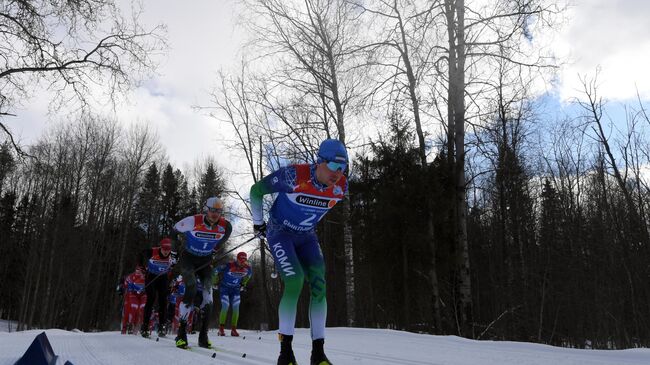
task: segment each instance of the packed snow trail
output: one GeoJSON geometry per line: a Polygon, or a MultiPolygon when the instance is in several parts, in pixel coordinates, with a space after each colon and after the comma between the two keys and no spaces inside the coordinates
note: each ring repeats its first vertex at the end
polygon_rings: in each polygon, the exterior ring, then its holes
{"type": "MultiPolygon", "coordinates": [[[[643,365],[650,364],[650,349],[637,349],[614,351],[569,349],[529,343],[517,342],[476,341],[452,336],[435,336],[388,330],[351,328],[328,328],[325,346],[327,355],[334,364],[340,365],[355,364],[378,365],[400,364],[429,365],[643,365]]],[[[113,364],[159,365],[172,364],[225,364],[246,365],[275,364],[279,349],[276,332],[240,331],[241,337],[219,337],[212,330],[209,335],[215,349],[205,349],[197,347],[198,335],[188,335],[191,351],[175,348],[173,337],[145,339],[135,335],[122,335],[118,332],[80,333],[53,329],[45,331],[61,365],[68,359],[75,365],[113,364]]],[[[41,330],[10,333],[0,332],[0,365],[11,365],[18,360],[41,330]]],[[[294,351],[300,364],[308,364],[311,346],[308,329],[297,329],[294,341],[294,351]]]]}

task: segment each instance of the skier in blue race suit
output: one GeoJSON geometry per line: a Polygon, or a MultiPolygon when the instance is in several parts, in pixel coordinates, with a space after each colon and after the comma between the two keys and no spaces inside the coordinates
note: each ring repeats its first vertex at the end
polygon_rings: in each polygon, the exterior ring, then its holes
{"type": "Polygon", "coordinates": [[[139,265],[146,268],[146,275],[145,288],[147,296],[147,300],[144,309],[144,317],[140,332],[143,337],[149,337],[149,327],[154,301],[158,300],[158,311],[159,319],[158,334],[161,338],[166,336],[166,329],[165,329],[167,314],[167,299],[169,286],[168,279],[173,263],[171,253],[172,241],[168,238],[163,238],[160,242],[159,247],[155,247],[145,250],[139,254],[138,259],[139,265]]]}
{"type": "Polygon", "coordinates": [[[247,261],[247,254],[244,252],[239,252],[236,257],[236,260],[223,265],[218,266],[214,271],[214,284],[219,286],[221,302],[221,310],[219,318],[220,325],[218,335],[225,336],[224,328],[229,307],[232,306],[231,325],[231,336],[238,337],[237,326],[239,315],[239,310],[241,298],[240,294],[245,288],[252,275],[252,270],[247,261]]]}
{"type": "MultiPolygon", "coordinates": [[[[202,282],[209,284],[203,286],[203,300],[200,305],[202,321],[198,341],[200,347],[212,348],[211,343],[208,338],[207,333],[212,302],[212,287],[211,283],[212,275],[211,261],[216,252],[228,239],[232,231],[231,223],[222,216],[224,206],[222,201],[217,197],[210,197],[205,203],[203,209],[205,213],[186,217],[174,225],[174,230],[185,237],[184,250],[181,255],[179,263],[186,288],[182,303],[179,308],[180,316],[180,323],[175,345],[180,348],[188,348],[186,329],[187,320],[194,307],[194,301],[197,291],[197,275],[202,282]]],[[[198,327],[198,323],[194,323],[193,328],[198,327]]]]}
{"type": "Polygon", "coordinates": [[[304,164],[287,166],[272,173],[252,186],[250,192],[251,208],[255,233],[266,234],[269,246],[274,257],[276,267],[284,283],[284,291],[279,307],[279,336],[281,343],[281,349],[277,365],[296,365],[296,360],[292,348],[297,302],[305,280],[309,283],[310,295],[309,313],[312,342],[311,364],[322,365],[332,364],[325,355],[323,350],[327,309],[326,296],[325,267],[324,260],[315,231],[315,227],[325,214],[344,198],[347,191],[347,182],[344,175],[348,162],[346,147],[338,140],[328,139],[321,143],[316,164],[304,164]],[[268,228],[263,219],[262,199],[265,194],[278,193],[269,213],[268,228]]]}

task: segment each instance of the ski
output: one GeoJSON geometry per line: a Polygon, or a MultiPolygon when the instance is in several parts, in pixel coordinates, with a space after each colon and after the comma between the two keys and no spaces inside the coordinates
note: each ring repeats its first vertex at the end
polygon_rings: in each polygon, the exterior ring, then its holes
{"type": "Polygon", "coordinates": [[[232,363],[245,364],[258,363],[269,364],[269,359],[241,352],[230,350],[213,344],[211,348],[207,348],[196,346],[187,346],[187,348],[176,347],[174,338],[167,337],[155,337],[152,336],[148,337],[142,337],[151,341],[165,343],[170,343],[180,350],[184,350],[210,357],[214,359],[228,360],[232,363]]]}
{"type": "MultiPolygon", "coordinates": [[[[198,346],[189,346],[188,344],[188,348],[193,349],[198,349],[206,351],[210,351],[222,353],[239,357],[243,358],[247,358],[247,354],[218,347],[213,344],[212,344],[211,348],[207,348],[198,346]]],[[[163,338],[162,339],[166,341],[172,339],[163,338]]]]}

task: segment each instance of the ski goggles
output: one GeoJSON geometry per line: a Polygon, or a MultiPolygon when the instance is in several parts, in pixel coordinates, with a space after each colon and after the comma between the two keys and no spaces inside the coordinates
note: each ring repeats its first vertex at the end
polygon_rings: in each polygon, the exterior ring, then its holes
{"type": "Polygon", "coordinates": [[[207,208],[208,211],[212,213],[217,213],[221,214],[223,213],[223,209],[219,208],[207,208]]]}
{"type": "Polygon", "coordinates": [[[331,171],[335,172],[339,170],[342,172],[344,172],[345,171],[347,167],[347,163],[338,162],[332,161],[326,161],[327,168],[331,171]]]}

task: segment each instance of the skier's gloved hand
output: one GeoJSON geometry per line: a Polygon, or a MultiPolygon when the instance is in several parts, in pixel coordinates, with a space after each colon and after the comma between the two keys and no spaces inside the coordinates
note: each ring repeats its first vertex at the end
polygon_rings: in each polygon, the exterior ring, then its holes
{"type": "Polygon", "coordinates": [[[266,231],[267,227],[266,222],[262,222],[264,223],[258,225],[256,224],[253,226],[254,232],[255,235],[259,237],[266,237],[266,231]]]}
{"type": "Polygon", "coordinates": [[[172,266],[176,265],[178,261],[178,255],[176,251],[171,251],[170,254],[170,261],[172,266]]]}
{"type": "Polygon", "coordinates": [[[241,294],[242,293],[246,291],[246,287],[244,286],[243,285],[240,289],[241,294]]]}

